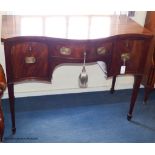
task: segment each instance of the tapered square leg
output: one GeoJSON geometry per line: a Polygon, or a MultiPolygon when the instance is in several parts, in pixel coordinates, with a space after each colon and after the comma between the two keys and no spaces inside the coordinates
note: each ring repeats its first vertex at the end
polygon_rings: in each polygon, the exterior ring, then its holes
{"type": "Polygon", "coordinates": [[[117,76],[113,76],[111,90],[110,88],[110,93],[113,94],[115,90],[116,77],[117,76]]]}
{"type": "Polygon", "coordinates": [[[141,79],[142,81],[142,76],[138,75],[135,75],[133,88],[131,98],[130,104],[129,111],[127,115],[127,120],[129,120],[130,121],[132,117],[132,115],[134,108],[138,93],[140,87],[141,79]]]}
{"type": "Polygon", "coordinates": [[[8,84],[8,90],[9,96],[10,110],[11,114],[12,126],[12,134],[15,134],[16,133],[15,118],[15,107],[14,103],[15,105],[14,92],[14,88],[13,84],[8,84]]]}

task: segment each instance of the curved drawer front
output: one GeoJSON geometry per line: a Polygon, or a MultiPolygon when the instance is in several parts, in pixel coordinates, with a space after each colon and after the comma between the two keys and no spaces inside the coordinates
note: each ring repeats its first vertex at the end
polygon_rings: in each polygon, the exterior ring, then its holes
{"type": "Polygon", "coordinates": [[[125,70],[123,74],[143,74],[146,57],[147,55],[149,42],[146,40],[149,39],[142,36],[134,36],[121,36],[105,38],[101,39],[85,40],[73,40],[69,39],[49,38],[41,38],[37,37],[33,38],[31,37],[21,38],[13,38],[9,40],[7,44],[9,48],[6,49],[6,56],[11,57],[7,62],[7,66],[10,66],[9,62],[10,60],[12,64],[9,71],[11,75],[10,79],[14,79],[16,81],[23,79],[29,78],[33,78],[48,79],[49,80],[55,67],[56,66],[62,63],[83,63],[84,57],[84,52],[86,52],[86,63],[89,62],[104,61],[107,66],[107,71],[108,77],[120,74],[122,74],[121,70],[122,66],[125,65],[125,70]],[[12,72],[13,70],[13,76],[12,72]]]}
{"type": "Polygon", "coordinates": [[[13,72],[14,80],[22,79],[28,77],[36,78],[34,77],[42,78],[47,77],[48,73],[48,48],[46,44],[38,42],[22,42],[24,43],[19,43],[12,46],[11,55],[11,59],[13,67],[13,72]]]}
{"type": "Polygon", "coordinates": [[[85,41],[81,42],[77,41],[67,41],[69,40],[62,42],[61,41],[55,42],[51,46],[50,48],[51,52],[50,51],[51,57],[70,59],[83,59],[84,52],[86,52],[87,56],[86,57],[86,61],[90,59],[102,59],[111,53],[113,45],[112,47],[112,41],[85,41]]]}
{"type": "Polygon", "coordinates": [[[125,73],[128,74],[141,74],[141,73],[143,69],[141,65],[142,65],[146,62],[142,62],[142,60],[146,60],[142,57],[145,57],[147,53],[147,51],[145,51],[145,40],[135,39],[119,39],[121,40],[117,40],[116,51],[117,52],[113,53],[113,63],[112,72],[116,72],[114,73],[120,74],[121,66],[126,66],[125,69],[125,73]]]}

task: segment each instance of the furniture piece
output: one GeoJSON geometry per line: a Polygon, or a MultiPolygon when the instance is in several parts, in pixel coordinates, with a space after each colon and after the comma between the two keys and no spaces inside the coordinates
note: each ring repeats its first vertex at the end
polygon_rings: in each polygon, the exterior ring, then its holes
{"type": "Polygon", "coordinates": [[[114,77],[118,75],[132,74],[135,78],[134,79],[133,91],[132,91],[130,104],[129,111],[127,115],[127,119],[131,120],[134,107],[138,93],[139,88],[144,72],[144,68],[147,55],[150,44],[152,37],[152,33],[145,28],[141,26],[127,16],[106,16],[106,18],[109,18],[110,23],[109,27],[104,27],[107,29],[106,34],[102,38],[90,39],[83,39],[79,40],[75,39],[55,38],[44,36],[22,36],[19,34],[11,33],[9,27],[7,31],[1,31],[5,32],[2,36],[2,41],[4,44],[5,56],[6,64],[7,82],[10,104],[12,123],[12,132],[15,133],[16,129],[15,125],[14,92],[14,84],[19,82],[23,82],[28,80],[32,80],[45,81],[50,83],[54,69],[60,64],[67,63],[83,63],[84,52],[86,52],[86,56],[85,63],[92,62],[101,61],[105,62],[106,66],[107,78],[114,77]]]}
{"type": "Polygon", "coordinates": [[[1,98],[6,87],[6,81],[4,71],[0,63],[0,141],[2,141],[4,130],[4,119],[2,109],[2,103],[1,98]]]}
{"type": "Polygon", "coordinates": [[[150,49],[147,59],[145,69],[142,81],[142,85],[143,84],[145,88],[144,103],[146,103],[151,92],[154,88],[155,80],[155,11],[148,11],[146,16],[145,25],[143,25],[153,33],[154,37],[152,40],[152,46],[151,44],[150,49]]]}

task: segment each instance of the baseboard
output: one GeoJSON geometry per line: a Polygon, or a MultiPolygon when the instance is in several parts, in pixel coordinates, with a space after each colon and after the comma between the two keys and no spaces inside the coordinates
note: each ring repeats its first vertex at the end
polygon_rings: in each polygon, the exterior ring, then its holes
{"type": "MultiPolygon", "coordinates": [[[[20,97],[35,96],[51,95],[62,94],[80,93],[85,92],[89,92],[104,91],[108,91],[111,89],[107,86],[102,87],[104,86],[100,87],[82,88],[84,89],[76,88],[78,89],[74,88],[76,89],[62,89],[48,90],[44,91],[46,90],[40,91],[42,90],[36,91],[23,91],[25,90],[18,92],[15,91],[15,97],[19,98],[20,97]]],[[[128,86],[124,84],[125,85],[120,85],[122,86],[118,88],[117,86],[115,89],[116,90],[128,89],[132,89],[132,87],[130,86],[126,87],[128,86]]],[[[8,98],[8,92],[7,89],[4,93],[2,98],[8,98]]]]}

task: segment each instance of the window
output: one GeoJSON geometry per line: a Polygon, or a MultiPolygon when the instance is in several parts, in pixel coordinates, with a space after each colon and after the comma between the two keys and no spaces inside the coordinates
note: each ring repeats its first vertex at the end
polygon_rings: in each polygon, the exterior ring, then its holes
{"type": "Polygon", "coordinates": [[[110,23],[111,25],[110,20],[108,16],[96,15],[85,15],[81,16],[83,15],[68,16],[70,15],[64,16],[57,16],[53,15],[55,16],[26,16],[22,16],[21,19],[20,34],[24,36],[25,35],[29,35],[33,36],[34,35],[41,36],[45,36],[61,38],[76,39],[86,39],[99,38],[104,36],[108,36],[110,32],[106,30],[108,30],[110,23]]]}
{"type": "Polygon", "coordinates": [[[21,20],[21,24],[20,22],[21,27],[20,28],[21,35],[35,35],[40,36],[38,35],[43,35],[43,25],[42,18],[40,17],[22,17],[21,20]]]}
{"type": "Polygon", "coordinates": [[[14,36],[16,33],[16,35],[29,36],[45,36],[61,38],[76,39],[92,39],[97,38],[104,37],[108,36],[110,32],[107,29],[111,23],[109,17],[106,15],[117,14],[124,14],[128,15],[128,11],[124,12],[120,12],[113,11],[109,12],[105,12],[104,15],[91,15],[89,14],[85,15],[79,14],[81,15],[30,15],[10,16],[3,16],[2,29],[2,36],[4,39],[3,35],[4,33],[4,36],[10,35],[14,36]],[[106,33],[105,31],[106,28],[106,33]]]}
{"type": "Polygon", "coordinates": [[[108,17],[98,16],[100,17],[94,16],[96,17],[92,17],[91,21],[90,32],[90,38],[100,38],[104,36],[105,36],[105,37],[109,35],[110,31],[110,23],[111,25],[110,20],[108,17]]]}
{"type": "Polygon", "coordinates": [[[75,39],[73,38],[80,39],[84,39],[88,38],[89,32],[88,34],[89,28],[89,17],[87,16],[76,16],[78,17],[73,16],[71,17],[69,17],[68,20],[68,33],[67,38],[70,38],[75,39]]]}
{"type": "Polygon", "coordinates": [[[58,17],[55,16],[51,17],[45,17],[44,23],[45,25],[45,29],[43,31],[45,32],[45,36],[59,37],[65,38],[66,37],[67,25],[67,21],[65,17],[60,16],[58,17]]]}

